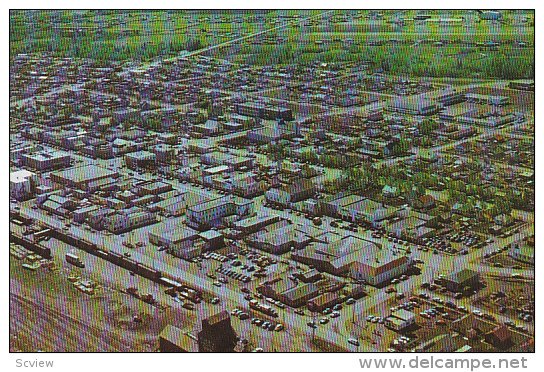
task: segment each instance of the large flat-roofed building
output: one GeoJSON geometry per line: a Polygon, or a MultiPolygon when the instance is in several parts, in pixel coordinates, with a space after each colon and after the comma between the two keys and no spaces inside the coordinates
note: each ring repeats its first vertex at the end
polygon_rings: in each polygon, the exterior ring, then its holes
{"type": "Polygon", "coordinates": [[[182,329],[168,324],[159,335],[159,350],[164,353],[179,352],[212,352],[216,353],[229,352],[234,352],[237,341],[237,335],[231,324],[229,314],[224,310],[204,317],[199,325],[195,329],[187,328],[182,329]]]}
{"type": "Polygon", "coordinates": [[[339,195],[339,197],[330,199],[322,203],[324,214],[334,217],[340,217],[340,218],[352,221],[363,221],[375,226],[379,226],[386,220],[395,216],[397,212],[397,208],[382,204],[370,199],[354,195],[349,194],[347,195],[339,195]]]}
{"type": "Polygon", "coordinates": [[[293,120],[293,115],[292,110],[288,108],[254,102],[247,102],[245,103],[240,103],[235,105],[234,110],[236,114],[242,115],[275,120],[273,119],[293,120]]]}
{"type": "Polygon", "coordinates": [[[156,165],[157,155],[153,153],[148,151],[143,150],[135,152],[126,154],[124,158],[126,163],[127,167],[133,169],[150,167],[156,165]]]}
{"type": "Polygon", "coordinates": [[[374,243],[354,236],[349,235],[329,243],[314,243],[303,250],[293,252],[291,257],[295,260],[316,267],[318,270],[328,272],[334,275],[351,277],[357,280],[363,280],[372,285],[379,286],[391,279],[402,274],[408,269],[411,264],[409,257],[393,250],[380,247],[374,243]]]}
{"type": "Polygon", "coordinates": [[[61,171],[50,173],[51,180],[65,187],[69,187],[79,189],[84,191],[93,192],[100,189],[108,189],[116,186],[117,182],[116,180],[119,175],[117,172],[93,165],[83,165],[85,166],[74,167],[61,171]]]}
{"type": "Polygon", "coordinates": [[[291,307],[300,307],[306,305],[309,300],[315,297],[319,294],[319,289],[317,285],[313,283],[298,284],[288,279],[280,279],[270,282],[264,283],[264,285],[259,287],[258,289],[264,296],[272,298],[285,304],[291,307]]]}
{"type": "Polygon", "coordinates": [[[161,213],[165,216],[180,216],[185,213],[186,209],[188,205],[194,205],[199,199],[199,195],[195,193],[189,191],[180,195],[174,196],[163,200],[156,203],[149,207],[150,209],[155,210],[161,213]]]}
{"type": "Polygon", "coordinates": [[[283,223],[286,221],[281,221],[279,222],[268,226],[262,230],[247,237],[248,244],[262,250],[278,255],[288,252],[291,248],[300,249],[308,245],[312,239],[304,232],[299,229],[294,225],[283,223]]]}
{"type": "Polygon", "coordinates": [[[225,165],[232,169],[239,169],[243,167],[252,168],[254,164],[254,162],[252,158],[230,154],[218,151],[214,151],[209,153],[203,154],[200,159],[203,164],[210,165],[225,165]]]}
{"type": "Polygon", "coordinates": [[[280,204],[286,206],[309,198],[313,196],[316,191],[316,187],[312,180],[306,180],[306,179],[299,182],[288,185],[284,185],[278,188],[272,188],[268,190],[265,194],[266,200],[273,203],[280,204]]]}
{"type": "Polygon", "coordinates": [[[38,182],[38,178],[36,174],[32,172],[25,170],[18,170],[20,171],[10,172],[10,197],[19,200],[24,200],[31,197],[34,193],[36,189],[38,182]]]}
{"type": "Polygon", "coordinates": [[[181,329],[177,327],[171,325],[167,325],[161,332],[159,335],[159,351],[162,353],[191,352],[198,352],[197,337],[193,335],[187,330],[181,329]]]}
{"type": "Polygon", "coordinates": [[[391,315],[385,319],[385,325],[390,328],[394,330],[399,332],[404,330],[412,326],[416,323],[416,318],[413,312],[402,309],[399,309],[391,315]]]}
{"type": "Polygon", "coordinates": [[[291,139],[300,134],[300,126],[298,122],[268,121],[264,121],[260,127],[257,127],[251,130],[247,133],[247,137],[250,142],[265,143],[269,143],[283,139],[291,139]]]}
{"type": "Polygon", "coordinates": [[[236,197],[227,196],[202,202],[198,204],[188,207],[186,213],[188,225],[199,230],[203,230],[217,225],[221,223],[222,218],[229,216],[236,215],[241,218],[245,216],[249,216],[253,211],[253,202],[254,201],[236,197]]]}
{"type": "Polygon", "coordinates": [[[420,96],[403,96],[392,99],[390,103],[387,105],[387,109],[391,111],[404,114],[415,115],[430,115],[434,114],[438,112],[440,108],[435,103],[423,96],[419,95],[420,96]]]}
{"type": "Polygon", "coordinates": [[[150,243],[154,244],[154,245],[166,247],[167,251],[174,256],[189,260],[201,254],[202,253],[199,245],[195,244],[199,239],[198,232],[188,227],[181,224],[174,226],[161,223],[151,231],[148,234],[150,243]]]}
{"type": "Polygon", "coordinates": [[[39,171],[45,171],[59,169],[69,167],[71,163],[71,156],[67,153],[60,151],[42,151],[28,154],[23,154],[21,157],[22,163],[23,165],[39,171]]]}
{"type": "Polygon", "coordinates": [[[479,284],[480,277],[477,272],[467,269],[463,269],[454,272],[448,275],[443,279],[444,285],[449,291],[454,292],[462,292],[466,287],[471,288],[476,288],[479,284]]]}
{"type": "Polygon", "coordinates": [[[510,103],[510,97],[506,96],[492,95],[486,94],[468,93],[464,95],[468,102],[473,102],[479,104],[487,104],[495,106],[502,106],[506,105],[510,103]]]}

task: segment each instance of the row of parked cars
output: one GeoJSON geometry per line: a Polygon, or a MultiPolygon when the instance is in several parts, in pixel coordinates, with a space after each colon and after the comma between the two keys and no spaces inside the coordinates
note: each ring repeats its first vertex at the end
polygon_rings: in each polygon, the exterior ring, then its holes
{"type": "Polygon", "coordinates": [[[271,331],[282,331],[284,328],[283,324],[279,323],[275,323],[254,317],[254,318],[251,319],[251,324],[253,324],[262,328],[263,329],[271,331]]]}

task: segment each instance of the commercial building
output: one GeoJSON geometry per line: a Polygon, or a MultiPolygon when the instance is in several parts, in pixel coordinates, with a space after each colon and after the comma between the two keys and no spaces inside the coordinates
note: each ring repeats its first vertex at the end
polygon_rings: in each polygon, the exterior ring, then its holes
{"type": "Polygon", "coordinates": [[[284,221],[279,222],[268,226],[262,230],[247,237],[246,240],[248,244],[262,250],[273,254],[280,255],[290,251],[292,248],[296,250],[306,246],[313,240],[309,236],[299,229],[294,225],[289,224],[284,221]]]}
{"type": "Polygon", "coordinates": [[[186,328],[182,329],[168,324],[161,332],[159,336],[159,350],[166,353],[175,352],[212,352],[216,353],[229,352],[233,352],[237,342],[237,335],[231,324],[229,315],[224,309],[223,311],[204,317],[199,325],[194,329],[186,328]]]}
{"type": "Polygon", "coordinates": [[[375,227],[381,226],[385,220],[387,220],[393,217],[397,214],[397,208],[376,202],[376,201],[355,195],[348,194],[346,195],[340,194],[323,202],[323,213],[332,217],[339,217],[343,219],[355,222],[356,221],[366,222],[375,227]]]}
{"type": "Polygon", "coordinates": [[[169,217],[173,216],[175,217],[184,214],[188,205],[194,205],[199,200],[199,195],[192,192],[187,192],[180,195],[168,198],[158,202],[149,207],[149,209],[157,211],[163,215],[169,217]]]}
{"type": "Polygon", "coordinates": [[[193,352],[198,352],[197,337],[192,335],[188,330],[184,330],[177,327],[171,325],[167,325],[161,332],[159,335],[159,351],[162,353],[193,352]]]}
{"type": "Polygon", "coordinates": [[[466,287],[471,288],[475,288],[479,285],[480,277],[478,273],[468,269],[463,269],[454,272],[446,276],[443,280],[444,285],[449,291],[454,292],[462,292],[466,287]]]}
{"type": "Polygon", "coordinates": [[[189,260],[201,254],[202,252],[199,246],[195,244],[199,240],[198,232],[181,224],[176,226],[168,225],[163,222],[148,233],[149,242],[155,245],[165,247],[169,253],[177,257],[189,260]]]}
{"type": "Polygon", "coordinates": [[[327,308],[331,308],[337,304],[341,303],[342,299],[337,292],[328,292],[320,295],[314,298],[308,302],[308,309],[313,312],[321,312],[327,308]]]}
{"type": "Polygon", "coordinates": [[[399,309],[385,319],[385,325],[390,328],[398,332],[400,332],[412,326],[416,323],[416,318],[414,313],[403,309],[399,309]]]}
{"type": "Polygon", "coordinates": [[[487,104],[495,106],[502,106],[506,105],[510,103],[510,99],[508,96],[490,95],[485,94],[467,93],[465,97],[467,101],[479,104],[487,104]]]}
{"type": "Polygon", "coordinates": [[[147,151],[143,150],[135,152],[126,154],[124,158],[126,163],[127,167],[132,169],[153,167],[156,163],[157,157],[154,153],[147,151]]]}
{"type": "Polygon", "coordinates": [[[67,153],[60,151],[43,151],[27,154],[21,155],[22,165],[29,167],[38,171],[42,171],[54,170],[69,167],[71,163],[71,156],[67,153]]]}
{"type": "Polygon", "coordinates": [[[198,342],[198,348],[199,352],[214,352],[218,353],[225,352],[233,352],[236,345],[237,335],[231,324],[230,317],[227,311],[223,310],[204,318],[201,323],[200,329],[197,334],[198,342]]]}
{"type": "Polygon", "coordinates": [[[19,200],[24,200],[30,198],[35,194],[36,188],[38,184],[38,178],[36,174],[32,172],[25,170],[18,170],[20,171],[10,172],[10,197],[19,200]]]}
{"type": "Polygon", "coordinates": [[[104,208],[88,214],[87,218],[89,225],[98,230],[107,230],[112,233],[119,234],[130,231],[136,228],[152,224],[156,222],[156,216],[152,213],[143,210],[136,207],[134,207],[127,209],[118,211],[104,208]]]}
{"type": "Polygon", "coordinates": [[[274,106],[269,104],[265,104],[253,102],[248,102],[244,103],[240,103],[235,105],[234,110],[236,114],[274,120],[277,119],[289,120],[293,120],[293,114],[291,109],[283,107],[274,106]]]}
{"type": "Polygon", "coordinates": [[[319,289],[317,285],[313,283],[296,284],[295,282],[287,279],[280,279],[275,281],[266,283],[257,289],[266,297],[269,297],[281,302],[291,307],[300,307],[306,305],[309,300],[315,297],[319,294],[319,289]]]}
{"type": "Polygon", "coordinates": [[[265,197],[268,202],[274,203],[286,206],[290,206],[292,203],[296,203],[309,198],[315,194],[316,190],[315,185],[312,180],[306,180],[306,179],[299,182],[287,185],[283,185],[278,188],[271,188],[265,193],[265,197]]]}
{"type": "Polygon", "coordinates": [[[396,251],[380,247],[374,243],[354,236],[349,235],[328,243],[313,243],[303,250],[292,252],[291,256],[294,260],[313,266],[319,270],[327,272],[337,276],[346,276],[358,280],[363,280],[374,286],[380,286],[392,279],[405,273],[411,264],[409,257],[396,251]]]}
{"type": "Polygon", "coordinates": [[[117,187],[117,178],[119,175],[117,172],[93,165],[83,165],[85,166],[74,167],[61,171],[51,173],[50,176],[51,180],[64,187],[68,187],[90,192],[103,189],[111,189],[117,187]]]}
{"type": "Polygon", "coordinates": [[[416,115],[431,115],[437,113],[439,110],[439,106],[434,103],[423,96],[419,95],[420,96],[402,96],[392,99],[386,108],[387,110],[403,114],[416,115]]]}
{"type": "Polygon", "coordinates": [[[253,211],[253,201],[236,197],[224,197],[210,200],[188,207],[186,213],[188,225],[199,230],[204,230],[210,227],[219,225],[224,217],[235,215],[239,217],[240,219],[245,216],[249,216],[253,211]]]}
{"type": "Polygon", "coordinates": [[[488,332],[485,336],[485,340],[490,344],[499,349],[505,349],[512,346],[512,334],[509,328],[504,324],[495,327],[492,331],[488,332]]]}
{"type": "Polygon", "coordinates": [[[254,162],[252,158],[225,153],[223,152],[215,151],[201,155],[200,159],[203,164],[214,166],[220,166],[224,165],[229,167],[229,169],[234,170],[244,167],[249,169],[253,168],[254,162]]]}
{"type": "Polygon", "coordinates": [[[300,126],[298,122],[270,121],[263,121],[262,125],[251,130],[247,134],[247,138],[250,142],[263,143],[269,143],[283,139],[291,139],[300,135],[300,126]]]}

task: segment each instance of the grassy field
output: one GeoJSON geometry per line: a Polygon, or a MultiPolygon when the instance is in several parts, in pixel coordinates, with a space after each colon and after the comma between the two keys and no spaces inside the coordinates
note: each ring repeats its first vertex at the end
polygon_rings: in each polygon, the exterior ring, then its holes
{"type": "Polygon", "coordinates": [[[330,62],[355,62],[370,61],[376,67],[393,74],[405,73],[415,76],[530,78],[534,76],[534,24],[530,21],[532,14],[505,13],[505,23],[477,22],[477,13],[464,11],[429,12],[434,21],[397,23],[399,16],[407,20],[417,12],[384,12],[383,19],[369,19],[365,12],[337,11],[330,17],[305,22],[304,17],[316,14],[320,11],[265,11],[248,13],[239,11],[222,12],[196,11],[11,11],[10,16],[10,43],[11,55],[47,51],[59,56],[91,58],[104,63],[108,61],[147,60],[175,55],[184,50],[192,51],[218,44],[280,25],[284,22],[293,22],[293,25],[275,30],[260,37],[210,52],[212,56],[253,65],[284,65],[296,63],[330,62]],[[476,45],[488,42],[500,42],[500,47],[494,50],[476,45]],[[455,21],[440,21],[449,17],[455,21]]]}

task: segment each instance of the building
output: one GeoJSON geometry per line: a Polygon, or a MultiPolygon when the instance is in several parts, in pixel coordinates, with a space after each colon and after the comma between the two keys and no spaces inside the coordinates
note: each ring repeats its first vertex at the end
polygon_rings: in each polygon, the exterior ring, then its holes
{"type": "Polygon", "coordinates": [[[363,280],[374,286],[381,286],[393,278],[401,275],[407,271],[412,262],[408,256],[400,253],[393,249],[388,249],[381,247],[374,243],[354,236],[349,235],[327,243],[313,243],[303,250],[292,252],[291,256],[294,260],[313,266],[317,269],[338,276],[350,277],[357,280],[363,280]]]}
{"type": "Polygon", "coordinates": [[[10,198],[13,198],[17,200],[24,200],[28,199],[32,197],[36,191],[36,188],[38,184],[38,178],[36,174],[32,172],[25,170],[18,170],[20,171],[10,172],[10,198]]]}
{"type": "Polygon", "coordinates": [[[419,96],[402,96],[392,99],[386,108],[387,110],[403,114],[416,115],[431,115],[437,113],[439,110],[439,106],[426,98],[427,97],[419,96]]]}
{"type": "Polygon", "coordinates": [[[512,334],[509,328],[504,324],[497,326],[491,331],[485,335],[485,341],[499,349],[505,349],[512,346],[512,334]]]}
{"type": "Polygon", "coordinates": [[[50,177],[52,181],[57,183],[65,188],[69,187],[89,192],[93,192],[99,190],[112,189],[117,187],[118,172],[93,165],[86,165],[82,166],[74,167],[65,170],[51,173],[50,177]]]}
{"type": "Polygon", "coordinates": [[[209,119],[211,120],[207,120],[205,123],[198,125],[194,125],[194,130],[201,133],[205,135],[212,135],[220,133],[222,129],[222,125],[218,121],[209,119]]]}
{"type": "Polygon", "coordinates": [[[472,93],[466,93],[465,97],[467,101],[479,104],[486,104],[494,106],[502,106],[506,105],[510,103],[510,98],[507,96],[492,95],[472,93]]]}
{"type": "Polygon", "coordinates": [[[188,192],[172,197],[170,197],[156,203],[149,207],[149,209],[157,211],[163,215],[168,217],[175,216],[173,217],[180,216],[186,212],[187,205],[194,205],[197,201],[200,196],[192,192],[188,192]]]}
{"type": "Polygon", "coordinates": [[[250,142],[263,143],[270,143],[284,139],[291,139],[300,135],[300,127],[299,123],[295,122],[273,121],[264,121],[261,126],[250,130],[247,134],[247,138],[250,142]]]}
{"type": "Polygon", "coordinates": [[[163,222],[152,230],[148,232],[149,242],[157,246],[165,247],[169,253],[177,257],[189,260],[201,254],[202,253],[200,249],[195,249],[195,244],[198,239],[198,232],[181,224],[168,224],[163,222]]]}
{"type": "Polygon", "coordinates": [[[259,287],[259,291],[266,297],[270,297],[287,305],[295,308],[303,306],[307,304],[309,300],[315,297],[319,294],[319,289],[316,284],[312,283],[299,284],[287,279],[280,279],[278,280],[266,283],[263,286],[259,287]]]}
{"type": "Polygon", "coordinates": [[[187,328],[183,329],[170,325],[166,326],[159,335],[159,348],[160,352],[168,353],[179,352],[212,352],[216,353],[229,352],[234,352],[238,337],[235,331],[232,327],[228,313],[225,310],[205,317],[201,320],[201,324],[194,329],[187,328]]]}
{"type": "Polygon", "coordinates": [[[128,209],[117,211],[112,209],[104,208],[88,213],[87,218],[87,222],[94,228],[98,230],[106,230],[115,234],[119,234],[130,231],[136,228],[152,224],[156,222],[156,216],[152,213],[143,210],[136,207],[133,207],[128,209]]]}
{"type": "Polygon", "coordinates": [[[251,235],[246,238],[247,243],[252,246],[262,250],[273,254],[280,255],[290,251],[292,249],[301,249],[308,245],[312,239],[306,234],[294,225],[289,224],[284,221],[279,222],[268,226],[266,228],[251,235]]]}
{"type": "Polygon", "coordinates": [[[197,337],[193,335],[187,330],[183,330],[177,327],[171,325],[167,325],[161,332],[159,335],[159,351],[163,353],[192,352],[198,352],[197,337]]]}
{"type": "Polygon", "coordinates": [[[291,109],[272,105],[253,102],[237,103],[234,108],[235,113],[241,115],[273,120],[278,119],[288,120],[293,120],[293,114],[291,109]]]}
{"type": "Polygon", "coordinates": [[[148,151],[143,150],[135,152],[126,154],[124,158],[126,163],[127,167],[132,169],[143,168],[147,168],[155,166],[157,159],[157,155],[148,151]]]}
{"type": "Polygon", "coordinates": [[[280,217],[276,215],[270,216],[266,215],[264,216],[256,216],[244,219],[234,222],[233,227],[237,230],[241,231],[242,233],[247,234],[254,233],[267,226],[279,221],[280,217]]]}
{"type": "Polygon", "coordinates": [[[315,312],[321,312],[327,308],[331,308],[337,304],[341,303],[343,299],[335,292],[326,292],[314,298],[308,302],[308,310],[315,312]]]}
{"type": "Polygon", "coordinates": [[[23,165],[41,172],[45,171],[54,170],[65,168],[70,166],[71,162],[71,156],[67,153],[60,151],[41,151],[37,152],[28,154],[23,154],[21,157],[22,165],[23,165]]]}
{"type": "Polygon", "coordinates": [[[186,213],[188,225],[199,230],[203,230],[221,224],[224,217],[235,215],[240,219],[245,216],[249,216],[253,211],[253,201],[236,197],[227,196],[202,202],[198,204],[188,207],[186,213]]]}
{"type": "Polygon", "coordinates": [[[316,190],[315,184],[310,180],[302,180],[299,182],[282,186],[278,188],[271,188],[265,193],[265,197],[268,202],[274,203],[286,206],[290,206],[292,203],[296,203],[309,198],[315,194],[316,190]]]}
{"type": "Polygon", "coordinates": [[[255,161],[252,158],[225,153],[223,152],[215,151],[201,155],[200,159],[203,164],[214,166],[228,166],[230,170],[235,170],[243,168],[252,169],[255,161]]]}
{"type": "Polygon", "coordinates": [[[446,276],[443,280],[444,285],[449,291],[454,292],[463,292],[466,287],[474,289],[479,286],[480,277],[478,273],[468,269],[461,269],[463,270],[456,271],[446,276]]]}
{"type": "Polygon", "coordinates": [[[198,352],[233,352],[237,341],[237,335],[231,324],[230,317],[228,313],[224,310],[202,319],[200,330],[197,334],[198,352]]]}
{"type": "Polygon", "coordinates": [[[355,195],[348,194],[348,195],[340,194],[323,202],[323,213],[332,217],[339,217],[345,220],[365,222],[375,227],[382,226],[385,220],[393,218],[397,213],[397,208],[382,204],[372,200],[355,195]]]}
{"type": "Polygon", "coordinates": [[[413,326],[416,322],[416,317],[414,313],[403,309],[399,309],[391,315],[385,319],[385,325],[390,328],[398,332],[402,332],[404,330],[413,326]]]}

